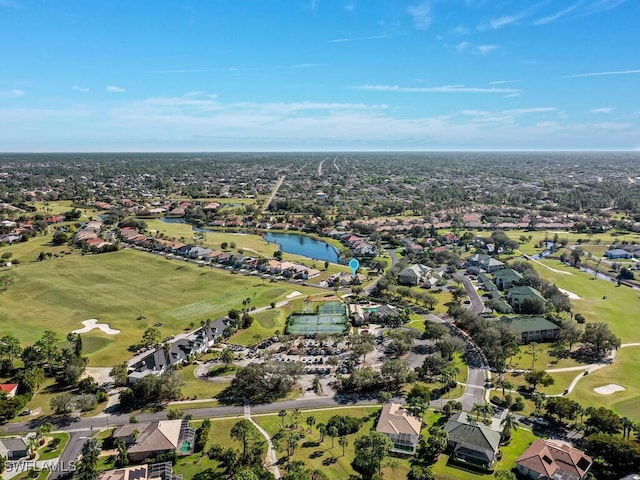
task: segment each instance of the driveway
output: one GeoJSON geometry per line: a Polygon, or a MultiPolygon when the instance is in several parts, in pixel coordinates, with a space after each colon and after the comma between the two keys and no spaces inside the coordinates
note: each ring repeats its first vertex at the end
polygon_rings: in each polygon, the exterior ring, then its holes
{"type": "Polygon", "coordinates": [[[474,287],[470,279],[464,275],[459,273],[454,274],[454,278],[462,283],[468,296],[470,300],[470,304],[469,308],[473,313],[480,314],[484,311],[484,304],[478,293],[474,287]]]}

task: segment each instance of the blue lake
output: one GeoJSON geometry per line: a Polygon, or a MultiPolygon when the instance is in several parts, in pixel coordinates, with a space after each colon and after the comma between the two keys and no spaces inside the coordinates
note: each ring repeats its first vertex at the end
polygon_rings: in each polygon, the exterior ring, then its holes
{"type": "Polygon", "coordinates": [[[313,259],[320,260],[324,260],[335,263],[339,263],[339,252],[335,247],[324,242],[302,235],[283,233],[277,233],[267,232],[264,237],[267,242],[276,244],[281,251],[289,253],[301,255],[313,259]]]}

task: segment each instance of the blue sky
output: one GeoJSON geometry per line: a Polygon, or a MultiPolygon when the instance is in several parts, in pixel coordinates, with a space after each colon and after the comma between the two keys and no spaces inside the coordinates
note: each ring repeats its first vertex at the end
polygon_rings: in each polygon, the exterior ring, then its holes
{"type": "Polygon", "coordinates": [[[640,149],[640,0],[230,0],[164,1],[160,0],[62,1],[0,0],[0,151],[204,151],[309,150],[469,150],[640,149]]]}

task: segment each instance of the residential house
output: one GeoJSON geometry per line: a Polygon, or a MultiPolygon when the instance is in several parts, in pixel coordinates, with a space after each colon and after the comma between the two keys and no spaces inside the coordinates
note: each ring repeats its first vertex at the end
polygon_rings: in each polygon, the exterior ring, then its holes
{"type": "Polygon", "coordinates": [[[162,463],[138,465],[100,472],[95,480],[182,480],[183,475],[173,475],[173,468],[171,462],[162,462],[162,463]]]}
{"type": "Polygon", "coordinates": [[[466,266],[469,271],[473,273],[478,273],[483,270],[490,273],[494,272],[501,269],[505,268],[505,264],[502,262],[492,257],[486,255],[478,254],[474,254],[466,261],[466,266]]]}
{"type": "Polygon", "coordinates": [[[398,283],[406,285],[421,285],[430,277],[431,273],[431,268],[421,264],[416,264],[402,270],[398,275],[398,283]]]}
{"type": "Polygon", "coordinates": [[[483,289],[488,292],[497,291],[497,287],[486,273],[485,273],[480,272],[477,276],[477,281],[481,284],[483,289]]]}
{"type": "Polygon", "coordinates": [[[520,474],[533,480],[583,480],[588,474],[594,461],[582,451],[564,442],[553,440],[536,439],[529,447],[516,461],[516,469],[520,474]]]}
{"type": "Polygon", "coordinates": [[[13,438],[0,438],[0,456],[4,457],[9,460],[15,460],[29,456],[30,450],[28,442],[25,438],[19,437],[13,438]]]}
{"type": "Polygon", "coordinates": [[[516,309],[520,308],[526,300],[538,300],[544,303],[546,303],[545,299],[540,292],[533,288],[529,286],[516,286],[508,289],[507,294],[507,298],[509,303],[516,309]]]}
{"type": "Polygon", "coordinates": [[[19,242],[23,239],[20,235],[7,234],[7,235],[0,236],[0,243],[4,243],[11,244],[19,242]]]}
{"type": "Polygon", "coordinates": [[[164,420],[146,423],[127,424],[117,428],[112,435],[113,439],[122,439],[127,446],[128,455],[132,461],[142,461],[146,459],[163,453],[174,452],[179,455],[187,455],[193,452],[195,429],[190,427],[187,420],[178,419],[176,420],[164,420]]]}
{"type": "Polygon", "coordinates": [[[604,254],[605,257],[609,259],[629,259],[633,257],[633,254],[623,249],[619,248],[614,248],[616,249],[611,249],[606,251],[604,254]]]}
{"type": "Polygon", "coordinates": [[[496,285],[500,290],[504,290],[508,289],[512,287],[514,283],[521,281],[524,277],[518,272],[510,268],[505,268],[493,272],[493,278],[496,285]]]}
{"type": "Polygon", "coordinates": [[[560,326],[541,316],[520,316],[516,317],[505,317],[498,321],[506,325],[518,335],[520,340],[524,343],[529,343],[533,341],[540,342],[548,342],[553,341],[558,337],[560,330],[560,326]]]}
{"type": "Polygon", "coordinates": [[[443,428],[448,434],[448,447],[451,452],[450,458],[457,461],[471,464],[475,466],[489,470],[493,467],[498,453],[501,435],[501,429],[498,419],[493,419],[490,426],[473,418],[465,412],[460,412],[449,419],[443,428]]]}
{"type": "Polygon", "coordinates": [[[418,417],[411,414],[400,404],[393,403],[386,403],[381,412],[376,427],[376,431],[384,434],[392,441],[393,445],[391,449],[392,453],[408,455],[414,454],[419,442],[422,420],[418,417]]]}
{"type": "Polygon", "coordinates": [[[7,383],[5,384],[0,384],[0,392],[5,394],[8,397],[14,397],[16,396],[19,385],[16,383],[7,383]]]}
{"type": "Polygon", "coordinates": [[[156,375],[160,375],[169,367],[180,364],[186,361],[193,355],[204,352],[213,345],[224,329],[224,324],[223,319],[216,319],[208,329],[205,325],[183,337],[167,343],[168,347],[163,346],[154,350],[140,360],[131,365],[132,371],[129,375],[128,379],[130,383],[134,383],[144,377],[151,374],[156,375]]]}

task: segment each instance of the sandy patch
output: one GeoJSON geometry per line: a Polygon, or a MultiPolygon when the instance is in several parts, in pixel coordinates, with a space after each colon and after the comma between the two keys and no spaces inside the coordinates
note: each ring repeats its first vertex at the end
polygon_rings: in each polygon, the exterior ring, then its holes
{"type": "Polygon", "coordinates": [[[571,299],[576,300],[580,300],[581,298],[581,297],[574,293],[564,289],[559,288],[558,290],[566,295],[571,299]]]}
{"type": "Polygon", "coordinates": [[[294,291],[287,295],[286,294],[286,298],[289,299],[294,298],[298,296],[302,295],[302,293],[298,291],[294,291]]]}
{"type": "Polygon", "coordinates": [[[627,389],[622,386],[617,384],[610,384],[600,387],[594,388],[594,391],[599,394],[605,395],[609,395],[619,391],[623,391],[627,389]]]}
{"type": "Polygon", "coordinates": [[[109,324],[100,323],[96,323],[99,321],[96,319],[89,319],[81,322],[84,326],[83,328],[75,330],[71,333],[76,333],[78,334],[90,332],[94,329],[98,329],[105,333],[110,335],[119,334],[120,330],[110,328],[109,324]]]}

